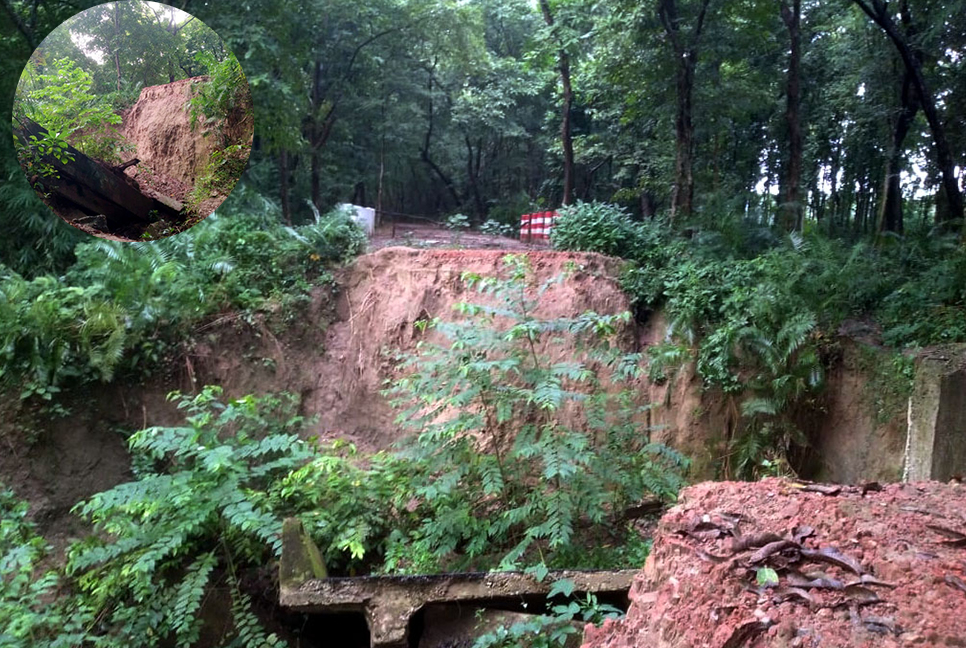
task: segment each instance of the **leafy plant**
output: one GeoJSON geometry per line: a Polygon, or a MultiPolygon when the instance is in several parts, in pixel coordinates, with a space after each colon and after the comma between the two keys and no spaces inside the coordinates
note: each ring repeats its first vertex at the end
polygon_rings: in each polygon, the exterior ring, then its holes
{"type": "Polygon", "coordinates": [[[80,644],[93,620],[90,611],[81,606],[68,606],[54,599],[61,581],[57,573],[44,567],[42,562],[51,549],[37,531],[35,525],[27,519],[28,503],[17,499],[13,492],[0,485],[0,577],[0,647],[9,648],[28,645],[49,648],[67,648],[80,644]]]}
{"type": "Polygon", "coordinates": [[[208,71],[209,78],[193,84],[195,95],[189,101],[191,127],[195,127],[202,122],[206,125],[217,125],[220,133],[222,125],[232,111],[240,109],[251,111],[251,106],[247,105],[248,84],[237,58],[230,51],[219,61],[211,51],[203,50],[196,53],[194,60],[208,71]]]}
{"type": "Polygon", "coordinates": [[[495,565],[506,568],[549,561],[554,554],[586,543],[584,521],[595,534],[622,536],[619,524],[624,508],[649,492],[670,497],[682,482],[679,472],[688,462],[667,447],[649,442],[647,431],[639,423],[642,406],[631,389],[614,389],[639,373],[638,356],[620,354],[607,344],[630,314],[604,316],[589,312],[574,318],[543,319],[534,315],[538,297],[562,277],[535,287],[525,258],[510,255],[505,259],[507,278],[464,275],[464,281],[491,299],[491,305],[459,304],[460,321],[426,323],[450,342],[447,346],[422,341],[417,354],[403,359],[404,376],[390,389],[402,411],[398,421],[415,432],[401,454],[414,465],[413,484],[418,527],[391,535],[385,564],[388,570],[422,571],[429,569],[495,565]],[[539,350],[566,342],[577,346],[576,358],[554,363],[539,350]]]}
{"type": "Polygon", "coordinates": [[[447,218],[445,223],[447,228],[453,232],[453,244],[459,246],[463,232],[469,229],[470,225],[469,219],[466,215],[459,213],[451,215],[447,218]]]}
{"type": "Polygon", "coordinates": [[[234,635],[223,638],[223,645],[257,647],[282,644],[278,637],[262,630],[243,585],[246,573],[280,554],[281,513],[272,507],[269,493],[281,479],[313,457],[312,449],[296,435],[303,425],[293,397],[247,397],[222,403],[220,388],[206,387],[194,398],[175,393],[169,395],[187,415],[185,427],[153,427],[136,432],[129,440],[135,479],[79,503],[73,510],[93,524],[97,534],[71,547],[67,567],[87,601],[110,630],[93,642],[111,644],[127,641],[146,646],[164,645],[171,640],[186,647],[196,643],[203,623],[198,613],[209,586],[226,587],[231,600],[234,635]]]}
{"type": "Polygon", "coordinates": [[[202,174],[198,177],[192,190],[185,201],[185,208],[188,212],[197,213],[202,203],[214,194],[225,196],[230,193],[244,171],[247,164],[251,150],[251,145],[233,144],[221,150],[216,150],[211,153],[211,157],[202,174]]]}
{"type": "Polygon", "coordinates": [[[555,582],[547,596],[549,613],[504,626],[480,636],[473,644],[473,648],[562,648],[580,632],[577,622],[600,624],[606,619],[620,618],[623,614],[621,610],[608,604],[600,603],[594,594],[586,593],[583,598],[573,597],[574,583],[566,578],[555,582]]]}
{"type": "Polygon", "coordinates": [[[172,349],[185,340],[194,324],[226,309],[284,311],[289,317],[314,287],[327,284],[331,278],[326,269],[328,264],[346,261],[365,248],[365,235],[345,214],[333,212],[308,225],[289,229],[264,217],[242,214],[222,219],[215,216],[180,236],[150,243],[121,243],[96,239],[76,247],[77,262],[62,277],[43,275],[30,281],[0,266],[0,383],[19,391],[23,398],[51,401],[65,384],[112,380],[118,371],[150,372],[163,357],[162,348],[172,349]]]}
{"type": "Polygon", "coordinates": [[[630,257],[637,246],[637,230],[628,213],[619,206],[595,202],[587,203],[579,201],[572,205],[565,205],[558,210],[551,233],[551,239],[555,248],[573,250],[590,251],[613,256],[630,257]]]}
{"type": "Polygon", "coordinates": [[[484,234],[495,236],[501,236],[511,238],[515,236],[518,230],[514,225],[505,223],[492,219],[487,219],[480,227],[480,232],[484,234]]]}
{"type": "MultiPolygon", "coordinates": [[[[121,123],[121,118],[114,113],[109,102],[91,92],[93,82],[90,74],[76,66],[69,58],[54,60],[52,71],[42,75],[35,71],[35,63],[28,64],[20,83],[17,102],[14,111],[14,125],[18,128],[17,119],[21,116],[30,118],[46,130],[46,135],[39,139],[31,137],[29,142],[22,143],[29,152],[24,151],[27,160],[53,155],[63,164],[71,161],[65,147],[68,142],[86,155],[109,162],[118,162],[122,139],[113,126],[121,123]]],[[[51,175],[51,169],[39,168],[43,175],[51,175]]]]}

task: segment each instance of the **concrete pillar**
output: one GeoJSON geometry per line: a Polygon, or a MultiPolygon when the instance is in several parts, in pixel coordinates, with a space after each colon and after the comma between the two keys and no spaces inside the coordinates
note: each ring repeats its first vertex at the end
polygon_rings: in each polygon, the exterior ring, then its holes
{"type": "Polygon", "coordinates": [[[904,481],[928,480],[947,481],[952,478],[966,475],[966,345],[956,345],[924,352],[916,359],[916,374],[908,412],[909,423],[905,457],[904,481]]]}

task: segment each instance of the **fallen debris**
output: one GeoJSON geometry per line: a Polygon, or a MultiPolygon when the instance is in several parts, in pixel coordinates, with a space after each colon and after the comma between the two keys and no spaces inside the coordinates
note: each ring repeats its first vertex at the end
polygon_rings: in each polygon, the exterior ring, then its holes
{"type": "Polygon", "coordinates": [[[473,604],[484,609],[488,604],[532,598],[536,601],[543,601],[557,581],[570,580],[574,592],[625,596],[637,570],[597,571],[552,570],[542,581],[521,572],[455,573],[399,576],[327,577],[319,552],[302,528],[299,520],[289,519],[283,523],[282,552],[279,568],[280,580],[280,604],[290,609],[307,613],[361,612],[365,614],[370,631],[370,639],[372,648],[404,648],[410,645],[410,620],[418,611],[431,604],[473,604]]]}
{"type": "Polygon", "coordinates": [[[806,488],[800,483],[769,478],[757,483],[705,483],[686,489],[660,522],[650,558],[630,591],[631,606],[625,619],[586,629],[584,648],[640,646],[651,648],[897,648],[901,646],[965,646],[966,634],[966,560],[959,543],[966,535],[957,529],[966,505],[966,491],[961,484],[920,483],[879,485],[875,488],[843,485],[840,489],[806,488]],[[743,511],[739,519],[729,512],[743,511]]]}

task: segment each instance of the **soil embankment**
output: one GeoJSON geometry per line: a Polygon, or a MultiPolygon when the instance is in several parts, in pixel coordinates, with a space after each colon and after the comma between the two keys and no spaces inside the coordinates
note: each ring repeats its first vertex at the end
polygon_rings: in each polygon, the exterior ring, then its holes
{"type": "MultiPolygon", "coordinates": [[[[195,77],[160,85],[147,87],[142,90],[138,100],[123,116],[121,134],[135,149],[133,156],[141,161],[138,165],[127,170],[127,174],[139,182],[144,193],[156,197],[161,194],[183,203],[211,159],[212,153],[223,148],[222,136],[214,129],[207,127],[203,116],[192,126],[189,106],[196,84],[207,81],[209,77],[195,77]]],[[[209,198],[199,209],[199,213],[207,215],[223,200],[224,196],[209,198]]]]}
{"type": "MultiPolygon", "coordinates": [[[[401,434],[394,409],[381,391],[398,373],[392,354],[413,351],[421,336],[418,321],[455,317],[454,306],[461,301],[480,302],[483,297],[459,280],[464,271],[490,276],[502,272],[505,250],[459,250],[389,247],[361,257],[338,274],[339,289],[318,288],[309,304],[296,312],[278,312],[247,319],[230,313],[197,329],[194,342],[172,359],[165,372],[138,384],[119,382],[75,391],[70,397],[71,417],[27,423],[22,416],[8,415],[0,425],[0,436],[18,441],[0,459],[0,478],[34,503],[35,510],[53,520],[65,515],[74,502],[126,479],[130,475],[123,435],[144,426],[176,424],[180,415],[163,397],[175,389],[191,394],[208,383],[224,386],[226,396],[285,391],[301,395],[303,415],[319,417],[312,432],[322,438],[346,438],[364,451],[387,448],[401,434]],[[33,446],[22,441],[31,436],[40,438],[33,446]]],[[[652,427],[652,439],[673,446],[693,458],[692,479],[715,478],[727,449],[729,402],[703,389],[692,368],[687,367],[660,386],[641,380],[642,401],[655,404],[641,424],[652,427]]],[[[897,479],[902,457],[902,433],[895,433],[896,441],[871,452],[866,446],[875,427],[861,406],[859,368],[845,366],[832,374],[827,419],[813,422],[822,432],[816,447],[832,455],[817,463],[825,480],[850,482],[868,479],[897,479]],[[864,453],[852,452],[842,459],[840,449],[865,446],[864,453]]],[[[573,317],[590,310],[603,314],[621,313],[631,307],[618,282],[621,261],[595,254],[527,250],[536,286],[567,271],[569,279],[546,290],[536,315],[543,317],[573,317]]],[[[644,324],[630,323],[620,333],[619,342],[624,351],[641,351],[664,340],[665,328],[659,316],[644,324]]],[[[574,350],[563,345],[544,349],[554,360],[573,356],[574,350]]]]}
{"type": "Polygon", "coordinates": [[[931,482],[867,486],[808,493],[792,482],[768,479],[758,483],[709,482],[688,488],[659,524],[651,556],[630,590],[631,606],[625,619],[606,622],[602,628],[587,627],[584,648],[647,646],[653,648],[890,648],[902,646],[963,646],[966,635],[966,564],[963,560],[963,544],[966,539],[966,486],[931,482]],[[764,568],[772,569],[778,584],[760,585],[758,576],[764,568]]]}

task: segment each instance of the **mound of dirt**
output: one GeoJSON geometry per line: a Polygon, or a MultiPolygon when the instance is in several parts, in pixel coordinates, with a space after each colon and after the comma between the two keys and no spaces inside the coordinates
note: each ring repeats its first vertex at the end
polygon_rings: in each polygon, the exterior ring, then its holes
{"type": "MultiPolygon", "coordinates": [[[[465,271],[487,276],[504,275],[503,250],[418,250],[391,246],[361,257],[340,276],[339,320],[329,327],[324,345],[325,353],[312,368],[318,380],[303,393],[305,410],[319,415],[323,434],[347,437],[368,448],[384,448],[399,435],[396,414],[380,391],[396,372],[388,352],[413,350],[421,335],[415,322],[435,318],[454,319],[454,306],[460,302],[483,303],[486,299],[474,290],[468,290],[460,278],[465,271]]],[[[538,251],[525,253],[532,267],[536,286],[572,267],[568,281],[550,287],[541,297],[537,317],[574,317],[590,310],[606,315],[629,310],[629,301],[617,282],[620,261],[592,253],[538,251]]],[[[543,350],[556,360],[572,356],[574,349],[560,345],[543,350]]],[[[629,326],[624,340],[629,346],[637,342],[629,326]]]]}
{"type": "Polygon", "coordinates": [[[122,133],[127,140],[136,146],[135,156],[155,174],[161,174],[187,185],[193,185],[210,159],[212,152],[222,147],[221,138],[214,133],[205,131],[200,124],[193,129],[190,123],[190,115],[187,103],[192,98],[192,85],[205,81],[208,77],[196,77],[142,89],[138,100],[124,117],[122,133]]]}
{"type": "Polygon", "coordinates": [[[850,487],[820,487],[815,491],[804,490],[803,485],[773,478],[756,483],[705,483],[683,490],[678,504],[661,519],[649,559],[630,591],[631,606],[625,619],[607,622],[600,628],[586,627],[584,648],[646,646],[650,648],[813,648],[886,648],[904,646],[966,646],[966,487],[932,482],[850,487]]]}

